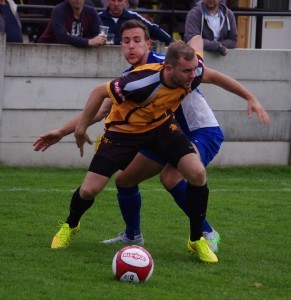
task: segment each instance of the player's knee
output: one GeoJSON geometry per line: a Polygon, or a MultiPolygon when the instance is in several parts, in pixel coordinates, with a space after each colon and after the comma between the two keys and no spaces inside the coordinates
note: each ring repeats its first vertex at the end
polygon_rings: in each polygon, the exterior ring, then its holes
{"type": "Polygon", "coordinates": [[[116,186],[122,187],[126,187],[126,180],[125,182],[123,175],[122,177],[122,172],[117,172],[114,179],[115,179],[115,182],[116,186]]]}
{"type": "Polygon", "coordinates": [[[136,178],[133,178],[133,176],[127,172],[122,171],[118,171],[115,176],[115,182],[116,186],[124,188],[127,188],[132,187],[138,185],[140,181],[136,178]]]}
{"type": "Polygon", "coordinates": [[[206,169],[205,169],[202,164],[201,167],[198,168],[194,171],[196,172],[191,172],[187,179],[188,182],[192,185],[200,186],[205,184],[206,182],[206,169]]]}
{"type": "Polygon", "coordinates": [[[87,186],[82,186],[80,189],[80,197],[85,200],[90,200],[94,198],[98,193],[98,191],[96,191],[93,187],[87,186]]]}
{"type": "Polygon", "coordinates": [[[176,177],[171,174],[165,172],[161,172],[160,177],[160,181],[164,187],[165,189],[170,190],[176,185],[179,180],[178,181],[176,177]]]}

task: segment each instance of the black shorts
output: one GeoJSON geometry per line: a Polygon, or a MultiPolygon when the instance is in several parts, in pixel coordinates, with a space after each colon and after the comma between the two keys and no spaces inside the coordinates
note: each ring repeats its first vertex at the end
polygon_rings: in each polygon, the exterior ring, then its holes
{"type": "Polygon", "coordinates": [[[183,132],[179,125],[174,118],[170,117],[167,121],[160,126],[148,132],[136,134],[131,134],[115,132],[107,130],[102,137],[100,144],[90,164],[89,171],[105,176],[110,178],[118,169],[124,170],[128,166],[138,152],[143,149],[153,153],[165,161],[176,167],[181,157],[190,153],[195,153],[193,146],[183,132]]]}

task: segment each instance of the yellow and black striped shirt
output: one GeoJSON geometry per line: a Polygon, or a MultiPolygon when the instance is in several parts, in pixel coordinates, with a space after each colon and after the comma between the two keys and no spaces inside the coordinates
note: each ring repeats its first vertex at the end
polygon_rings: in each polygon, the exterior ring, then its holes
{"type": "MultiPolygon", "coordinates": [[[[162,75],[164,68],[164,64],[158,63],[153,63],[140,66],[136,68],[125,76],[107,83],[106,88],[113,102],[113,105],[105,123],[109,130],[118,132],[131,133],[142,133],[153,129],[165,122],[169,117],[178,107],[181,102],[191,90],[186,90],[182,88],[170,88],[163,84],[162,75]]],[[[198,56],[198,67],[196,70],[196,76],[192,82],[191,89],[195,89],[201,82],[204,70],[204,66],[202,58],[198,56]]]]}

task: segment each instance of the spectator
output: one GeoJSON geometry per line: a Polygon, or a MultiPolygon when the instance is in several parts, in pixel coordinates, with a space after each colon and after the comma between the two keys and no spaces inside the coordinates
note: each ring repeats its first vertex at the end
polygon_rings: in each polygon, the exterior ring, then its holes
{"type": "Polygon", "coordinates": [[[52,43],[69,44],[74,46],[81,47],[104,45],[106,42],[106,36],[99,34],[99,26],[103,24],[95,8],[84,4],[84,0],[79,1],[71,0],[65,0],[59,4],[53,9],[49,23],[47,27],[37,42],[42,43],[52,43]]]}
{"type": "Polygon", "coordinates": [[[151,39],[156,40],[163,42],[167,45],[173,41],[170,35],[164,31],[157,25],[148,21],[148,20],[139,14],[135,12],[125,9],[127,4],[127,0],[108,0],[108,5],[107,9],[99,13],[99,14],[104,25],[110,27],[109,32],[113,33],[115,34],[114,43],[116,45],[120,45],[121,38],[120,37],[120,29],[122,24],[128,20],[133,19],[141,21],[148,27],[150,34],[151,39]]]}
{"type": "Polygon", "coordinates": [[[8,42],[23,43],[23,39],[22,34],[21,25],[17,11],[17,6],[13,0],[0,0],[0,31],[6,33],[6,42],[8,42]]]}
{"type": "Polygon", "coordinates": [[[204,49],[210,51],[216,51],[223,55],[227,55],[229,49],[237,48],[237,28],[234,13],[218,0],[201,0],[187,15],[185,27],[185,40],[188,41],[195,35],[201,35],[204,41],[204,49]]]}

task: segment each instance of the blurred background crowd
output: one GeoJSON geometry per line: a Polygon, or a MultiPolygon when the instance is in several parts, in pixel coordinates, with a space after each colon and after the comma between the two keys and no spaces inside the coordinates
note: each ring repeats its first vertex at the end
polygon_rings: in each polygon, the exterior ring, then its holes
{"type": "MultiPolygon", "coordinates": [[[[178,10],[185,11],[190,11],[200,0],[184,0],[179,1],[167,0],[162,1],[140,0],[128,0],[128,9],[138,10],[139,9],[178,10]]],[[[150,21],[158,25],[167,32],[170,32],[169,23],[172,28],[175,28],[175,38],[182,38],[184,34],[186,15],[178,14],[169,22],[169,15],[156,14],[140,13],[150,21]]],[[[47,26],[47,23],[38,23],[34,22],[30,23],[26,21],[22,26],[23,35],[28,37],[29,42],[37,42],[37,41],[47,26]]],[[[30,16],[32,18],[50,18],[51,10],[47,10],[35,8],[23,11],[18,9],[20,17],[30,16]]],[[[37,5],[54,6],[62,2],[64,0],[13,0],[18,5],[37,5]]],[[[99,11],[107,7],[107,0],[85,0],[85,4],[95,7],[99,11]]],[[[224,3],[230,9],[236,5],[234,0],[221,0],[220,2],[224,3]]]]}

